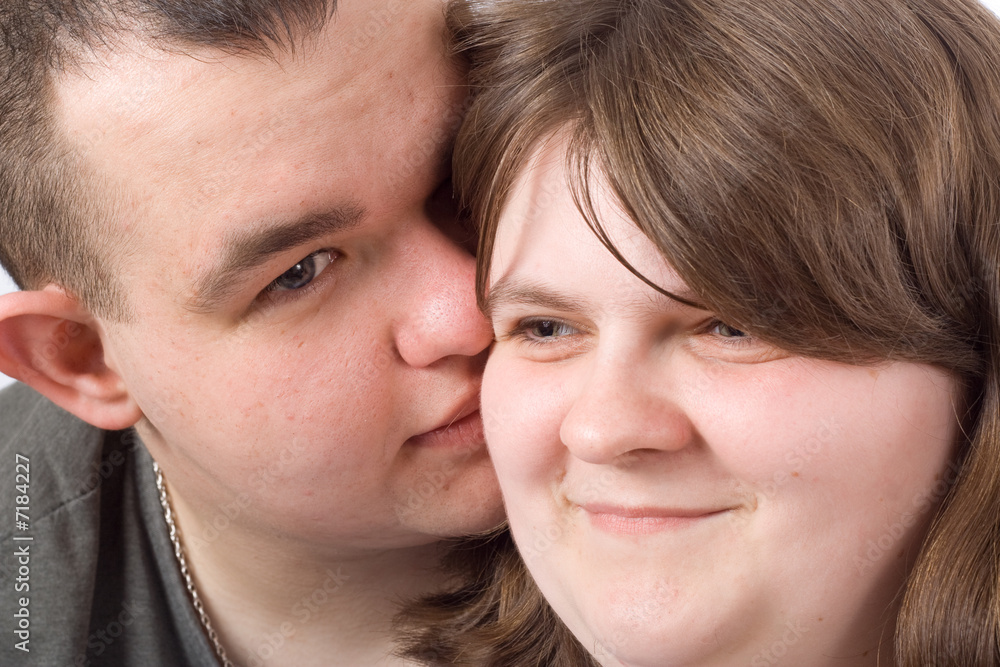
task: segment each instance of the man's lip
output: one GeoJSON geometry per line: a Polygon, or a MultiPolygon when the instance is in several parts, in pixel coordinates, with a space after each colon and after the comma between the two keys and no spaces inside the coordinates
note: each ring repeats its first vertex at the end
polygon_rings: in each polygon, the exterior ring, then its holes
{"type": "Polygon", "coordinates": [[[473,447],[482,445],[485,440],[482,420],[477,401],[467,406],[457,413],[455,417],[430,430],[411,437],[407,440],[408,444],[425,447],[432,446],[459,446],[473,447]]]}

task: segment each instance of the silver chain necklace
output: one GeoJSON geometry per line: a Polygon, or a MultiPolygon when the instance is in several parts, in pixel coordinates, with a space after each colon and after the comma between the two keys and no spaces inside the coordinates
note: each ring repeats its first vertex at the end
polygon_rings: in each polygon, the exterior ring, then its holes
{"type": "Polygon", "coordinates": [[[179,531],[176,525],[171,505],[166,489],[162,472],[158,464],[154,461],[153,468],[160,501],[163,511],[164,518],[169,530],[169,537],[173,546],[176,559],[192,603],[199,616],[202,627],[213,645],[222,667],[236,667],[229,658],[217,634],[210,621],[209,617],[196,588],[188,567],[183,549],[179,531]]]}

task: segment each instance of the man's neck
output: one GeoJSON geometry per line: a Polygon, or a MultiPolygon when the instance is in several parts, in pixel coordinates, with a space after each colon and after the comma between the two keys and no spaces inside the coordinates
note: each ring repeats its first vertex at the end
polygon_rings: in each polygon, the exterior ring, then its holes
{"type": "MultiPolygon", "coordinates": [[[[234,525],[210,543],[193,539],[184,546],[197,589],[230,659],[240,667],[253,667],[257,665],[308,667],[312,665],[394,667],[413,664],[393,656],[391,621],[405,600],[444,588],[448,579],[438,568],[442,551],[440,544],[357,553],[315,553],[301,546],[245,534],[234,525]]],[[[182,531],[194,521],[190,509],[178,498],[173,505],[182,531]]]]}

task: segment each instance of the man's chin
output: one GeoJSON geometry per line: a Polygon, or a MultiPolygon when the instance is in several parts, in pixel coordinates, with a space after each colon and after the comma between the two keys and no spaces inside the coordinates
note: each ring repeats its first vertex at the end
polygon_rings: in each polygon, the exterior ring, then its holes
{"type": "Polygon", "coordinates": [[[488,455],[480,455],[477,462],[467,461],[460,467],[453,463],[449,473],[442,469],[421,474],[405,492],[397,503],[397,516],[401,524],[412,530],[441,538],[456,537],[485,532],[502,524],[505,519],[499,487],[488,455]]]}

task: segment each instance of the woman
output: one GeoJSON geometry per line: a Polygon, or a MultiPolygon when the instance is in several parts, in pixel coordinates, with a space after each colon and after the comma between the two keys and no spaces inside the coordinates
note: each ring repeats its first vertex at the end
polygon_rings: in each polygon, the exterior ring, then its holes
{"type": "Polygon", "coordinates": [[[475,4],[455,18],[477,96],[461,133],[456,156],[457,186],[483,230],[479,289],[497,337],[484,379],[483,412],[515,543],[559,624],[500,539],[478,585],[429,603],[424,614],[453,624],[419,637],[442,663],[480,665],[760,665],[1000,665],[997,537],[1000,520],[1000,242],[1000,24],[972,0],[786,0],[764,3],[727,0],[518,0],[475,4]]]}

